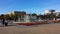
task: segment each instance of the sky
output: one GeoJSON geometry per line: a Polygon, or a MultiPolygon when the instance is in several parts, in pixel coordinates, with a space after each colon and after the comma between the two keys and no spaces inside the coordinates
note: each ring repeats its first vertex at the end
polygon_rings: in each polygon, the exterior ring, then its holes
{"type": "Polygon", "coordinates": [[[60,0],[0,0],[0,14],[6,14],[12,11],[25,11],[27,13],[34,13],[39,14],[43,14],[45,10],[47,10],[52,9],[58,11],[56,12],[60,12],[60,0]]]}

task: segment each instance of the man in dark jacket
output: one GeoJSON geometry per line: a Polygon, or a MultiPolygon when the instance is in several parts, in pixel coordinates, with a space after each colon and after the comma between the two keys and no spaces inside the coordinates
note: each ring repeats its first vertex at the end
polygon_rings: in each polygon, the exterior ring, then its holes
{"type": "Polygon", "coordinates": [[[2,21],[2,25],[5,26],[5,19],[3,17],[2,21]]]}

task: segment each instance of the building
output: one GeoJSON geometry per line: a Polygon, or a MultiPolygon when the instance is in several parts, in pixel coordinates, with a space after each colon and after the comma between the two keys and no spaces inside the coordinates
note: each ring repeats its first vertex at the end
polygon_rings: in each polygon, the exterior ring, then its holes
{"type": "Polygon", "coordinates": [[[55,17],[55,10],[45,10],[45,13],[44,14],[46,19],[51,20],[53,20],[55,17]]]}
{"type": "Polygon", "coordinates": [[[33,13],[34,14],[26,14],[26,12],[22,11],[12,11],[14,12],[10,12],[9,14],[11,17],[11,14],[15,16],[16,17],[14,17],[17,22],[36,22],[37,18],[37,14],[33,13]]]}
{"type": "Polygon", "coordinates": [[[22,11],[14,11],[9,13],[9,16],[14,15],[14,20],[17,22],[36,22],[42,20],[51,20],[55,19],[55,16],[60,17],[60,12],[55,12],[55,10],[45,10],[45,11],[44,15],[38,15],[34,13],[32,14],[26,14],[26,12],[22,11]]]}
{"type": "Polygon", "coordinates": [[[26,12],[22,11],[12,11],[14,12],[10,12],[9,14],[11,17],[11,14],[14,15],[15,21],[20,22],[24,22],[24,17],[26,14],[26,12]]]}
{"type": "Polygon", "coordinates": [[[53,13],[54,15],[55,11],[56,10],[45,10],[45,13],[43,14],[48,15],[53,13]]]}
{"type": "Polygon", "coordinates": [[[56,12],[56,16],[59,17],[60,17],[60,12],[56,12]]]}
{"type": "Polygon", "coordinates": [[[9,14],[1,14],[0,17],[0,19],[6,18],[4,19],[9,19],[9,14]]]}

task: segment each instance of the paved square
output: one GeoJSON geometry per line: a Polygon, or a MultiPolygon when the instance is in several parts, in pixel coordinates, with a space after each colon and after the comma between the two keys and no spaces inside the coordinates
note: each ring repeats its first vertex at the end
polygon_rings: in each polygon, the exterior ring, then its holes
{"type": "Polygon", "coordinates": [[[20,25],[16,26],[10,26],[4,27],[0,27],[0,33],[3,34],[60,34],[60,24],[42,24],[44,25],[40,25],[30,26],[20,26],[22,25],[18,26],[20,25]]]}

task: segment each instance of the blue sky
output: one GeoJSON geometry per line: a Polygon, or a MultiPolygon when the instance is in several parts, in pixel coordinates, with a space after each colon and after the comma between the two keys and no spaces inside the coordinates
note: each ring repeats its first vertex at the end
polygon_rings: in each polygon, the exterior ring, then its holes
{"type": "Polygon", "coordinates": [[[0,14],[5,14],[12,11],[16,10],[17,11],[24,11],[28,13],[32,13],[43,14],[45,12],[43,11],[49,9],[53,9],[59,11],[60,11],[60,0],[0,0],[0,14]]]}

